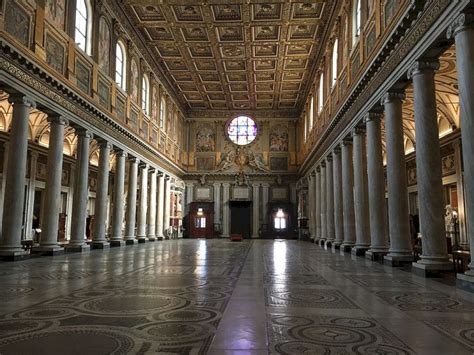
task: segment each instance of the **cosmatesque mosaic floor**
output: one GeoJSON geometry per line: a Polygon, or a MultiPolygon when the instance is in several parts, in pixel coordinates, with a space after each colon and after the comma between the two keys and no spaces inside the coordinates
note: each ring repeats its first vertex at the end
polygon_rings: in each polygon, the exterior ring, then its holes
{"type": "Polygon", "coordinates": [[[307,242],[258,240],[235,243],[225,240],[174,240],[60,256],[36,258],[14,263],[0,262],[0,354],[81,354],[390,354],[474,354],[474,298],[471,294],[439,282],[422,278],[405,271],[371,262],[359,257],[334,253],[307,242]]]}

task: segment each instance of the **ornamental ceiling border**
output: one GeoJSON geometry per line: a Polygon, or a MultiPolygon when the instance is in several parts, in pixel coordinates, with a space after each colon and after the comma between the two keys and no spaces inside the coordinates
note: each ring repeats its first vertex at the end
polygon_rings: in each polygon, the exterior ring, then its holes
{"type": "Polygon", "coordinates": [[[59,80],[53,77],[42,68],[20,52],[4,39],[0,39],[0,69],[4,71],[12,77],[31,88],[39,96],[43,95],[57,104],[65,110],[75,115],[94,127],[96,131],[103,132],[112,138],[121,143],[130,150],[134,154],[138,154],[173,174],[184,174],[184,170],[167,159],[159,152],[153,149],[143,142],[137,137],[122,126],[105,115],[99,109],[76,93],[71,90],[59,80]]]}
{"type": "Polygon", "coordinates": [[[350,126],[353,120],[375,93],[391,75],[404,59],[416,46],[429,29],[452,2],[452,0],[428,0],[424,5],[418,1],[413,0],[405,17],[401,19],[391,38],[389,38],[385,47],[381,48],[379,54],[357,85],[352,89],[352,93],[346,100],[316,143],[299,169],[300,174],[311,169],[311,165],[317,161],[317,157],[324,153],[339,137],[344,128],[350,126]]]}

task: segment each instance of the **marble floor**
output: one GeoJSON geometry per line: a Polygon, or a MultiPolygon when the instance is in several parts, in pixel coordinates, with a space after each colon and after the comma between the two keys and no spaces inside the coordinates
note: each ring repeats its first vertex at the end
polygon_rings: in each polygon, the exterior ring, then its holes
{"type": "Polygon", "coordinates": [[[174,240],[60,256],[36,258],[14,263],[0,262],[0,354],[222,354],[474,354],[474,295],[435,280],[428,280],[404,271],[368,261],[360,257],[336,254],[308,242],[255,240],[238,243],[225,240],[174,240]]]}

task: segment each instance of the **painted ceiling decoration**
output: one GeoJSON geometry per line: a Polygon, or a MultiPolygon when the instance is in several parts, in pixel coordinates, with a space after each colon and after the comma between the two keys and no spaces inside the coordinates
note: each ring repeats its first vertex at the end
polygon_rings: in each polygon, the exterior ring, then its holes
{"type": "Polygon", "coordinates": [[[179,0],[163,1],[125,0],[121,9],[136,30],[164,73],[175,88],[180,101],[191,114],[222,111],[270,112],[290,112],[295,116],[302,110],[316,64],[321,51],[328,23],[338,1],[314,0],[303,2],[291,2],[209,1],[200,2],[179,0]]]}

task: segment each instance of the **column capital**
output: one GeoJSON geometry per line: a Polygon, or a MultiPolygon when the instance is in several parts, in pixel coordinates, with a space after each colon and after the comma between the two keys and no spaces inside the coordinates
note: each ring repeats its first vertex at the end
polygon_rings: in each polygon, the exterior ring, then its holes
{"type": "Polygon", "coordinates": [[[165,175],[165,181],[169,181],[171,178],[171,176],[167,175],[165,175]]]}
{"type": "Polygon", "coordinates": [[[341,147],[348,146],[353,144],[352,137],[350,136],[348,136],[344,138],[340,144],[341,147]]]}
{"type": "Polygon", "coordinates": [[[59,114],[55,113],[48,113],[47,120],[50,124],[67,125],[69,124],[69,121],[65,118],[59,114]]]}
{"type": "Polygon", "coordinates": [[[134,156],[128,155],[128,160],[133,163],[139,164],[140,162],[139,158],[138,158],[134,156]]]}
{"type": "Polygon", "coordinates": [[[221,183],[219,182],[214,182],[213,185],[215,187],[220,187],[221,183]]]}
{"type": "MultiPolygon", "coordinates": [[[[270,184],[266,182],[264,183],[263,183],[260,185],[264,188],[269,188],[270,186],[270,184]]],[[[314,175],[314,170],[313,173],[314,175]]]]}
{"type": "Polygon", "coordinates": [[[9,94],[8,101],[9,103],[14,105],[17,104],[28,106],[32,109],[36,107],[36,102],[31,98],[23,94],[19,93],[9,94]]]}
{"type": "Polygon", "coordinates": [[[328,162],[332,162],[333,159],[332,154],[333,153],[329,153],[326,158],[327,163],[328,162]]]}
{"type": "Polygon", "coordinates": [[[352,133],[352,137],[354,137],[356,136],[365,134],[366,130],[365,127],[361,126],[357,126],[353,128],[352,133]]]}
{"type": "Polygon", "coordinates": [[[224,188],[229,188],[230,187],[230,183],[226,182],[223,182],[222,185],[224,188]]]}
{"type": "Polygon", "coordinates": [[[333,154],[335,155],[339,155],[341,152],[341,148],[338,144],[333,150],[333,154]]]}
{"type": "Polygon", "coordinates": [[[405,91],[400,89],[401,90],[390,90],[383,95],[381,99],[381,105],[383,106],[388,103],[395,101],[402,101],[406,99],[405,91]]]}
{"type": "Polygon", "coordinates": [[[153,174],[158,170],[154,167],[150,166],[148,170],[148,172],[151,174],[153,174]]]}
{"type": "Polygon", "coordinates": [[[438,59],[432,58],[428,58],[424,59],[418,60],[413,63],[408,70],[407,75],[408,79],[412,79],[413,77],[422,73],[425,71],[435,71],[439,69],[440,68],[440,64],[438,59]]]}
{"type": "Polygon", "coordinates": [[[319,173],[320,173],[321,170],[320,166],[317,166],[315,170],[317,175],[319,173]]]}
{"type": "Polygon", "coordinates": [[[91,139],[94,137],[91,131],[74,123],[70,125],[72,126],[75,131],[75,134],[78,136],[85,138],[91,139]]]}
{"type": "Polygon", "coordinates": [[[140,161],[139,166],[140,169],[144,169],[148,168],[148,164],[144,162],[141,162],[140,161]]]}
{"type": "Polygon", "coordinates": [[[117,158],[118,157],[125,157],[125,159],[128,155],[125,151],[120,148],[116,147],[114,148],[114,152],[117,158]]]}
{"type": "Polygon", "coordinates": [[[98,145],[101,149],[107,149],[111,150],[113,147],[111,143],[106,140],[101,138],[96,138],[98,145]]]}
{"type": "Polygon", "coordinates": [[[379,122],[381,121],[383,117],[383,113],[378,111],[368,111],[364,118],[364,123],[367,123],[373,121],[379,122]]]}
{"type": "Polygon", "coordinates": [[[326,166],[326,162],[324,161],[323,161],[320,163],[320,167],[323,168],[327,167],[326,166]]]}
{"type": "Polygon", "coordinates": [[[455,36],[459,33],[472,28],[474,27],[474,13],[466,12],[468,13],[462,13],[456,17],[449,27],[448,26],[447,34],[447,38],[450,39],[455,38],[455,36]]]}
{"type": "Polygon", "coordinates": [[[164,173],[162,171],[158,171],[157,169],[157,177],[163,177],[164,173]]]}

